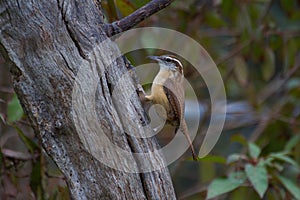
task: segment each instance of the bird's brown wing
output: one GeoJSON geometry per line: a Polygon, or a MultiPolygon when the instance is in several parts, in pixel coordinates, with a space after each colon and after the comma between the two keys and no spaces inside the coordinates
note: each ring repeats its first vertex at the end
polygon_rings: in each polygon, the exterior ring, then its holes
{"type": "Polygon", "coordinates": [[[165,93],[170,104],[170,110],[168,113],[168,121],[173,125],[178,127],[180,124],[183,118],[184,108],[184,94],[183,85],[179,83],[179,84],[174,82],[173,80],[168,80],[164,83],[163,88],[165,93]]]}
{"type": "Polygon", "coordinates": [[[188,128],[184,119],[184,90],[182,82],[178,84],[178,78],[176,83],[172,80],[167,80],[164,84],[163,88],[169,102],[170,106],[170,110],[168,113],[168,120],[170,124],[176,127],[175,133],[176,133],[178,128],[180,128],[182,132],[185,136],[189,144],[192,153],[193,159],[196,161],[198,159],[193,146],[192,141],[189,134],[188,128]]]}

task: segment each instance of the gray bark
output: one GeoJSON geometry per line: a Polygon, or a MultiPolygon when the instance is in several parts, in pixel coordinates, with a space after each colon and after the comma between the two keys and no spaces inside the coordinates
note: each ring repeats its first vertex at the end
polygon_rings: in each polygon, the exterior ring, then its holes
{"type": "MultiPolygon", "coordinates": [[[[46,152],[50,155],[64,174],[73,199],[175,199],[174,191],[168,170],[164,166],[163,159],[160,154],[135,156],[129,161],[124,161],[122,155],[108,151],[100,151],[104,142],[92,134],[91,127],[100,127],[112,143],[128,152],[147,152],[158,148],[156,140],[152,138],[142,139],[133,137],[129,135],[147,135],[151,130],[140,125],[145,121],[143,110],[136,91],[136,83],[131,76],[123,76],[128,70],[122,58],[114,59],[117,49],[114,44],[104,45],[98,45],[107,38],[103,28],[103,19],[100,11],[92,0],[33,0],[29,1],[9,0],[0,0],[0,36],[1,48],[5,50],[7,59],[11,61],[11,70],[14,88],[27,115],[46,152]],[[75,83],[83,96],[90,86],[83,82],[75,82],[81,66],[84,71],[92,71],[97,84],[94,95],[90,100],[95,102],[96,119],[88,119],[88,123],[84,120],[80,125],[82,130],[91,130],[80,132],[76,126],[74,116],[80,117],[80,113],[74,107],[73,91],[75,83]],[[102,156],[111,156],[117,166],[129,162],[135,162],[138,170],[145,165],[153,166],[159,170],[140,173],[132,173],[121,170],[117,170],[100,162],[102,156]],[[126,85],[122,89],[118,89],[116,96],[112,95],[114,88],[118,86],[121,76],[126,85]],[[146,164],[140,161],[147,160],[146,164]],[[112,63],[109,67],[108,63],[112,63]]],[[[89,101],[78,101],[84,104],[82,109],[89,110],[89,101]]],[[[94,115],[86,115],[90,117],[94,115]]]]}

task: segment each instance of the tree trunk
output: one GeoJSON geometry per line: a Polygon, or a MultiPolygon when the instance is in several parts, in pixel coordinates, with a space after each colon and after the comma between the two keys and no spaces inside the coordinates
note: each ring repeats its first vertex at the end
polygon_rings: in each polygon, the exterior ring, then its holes
{"type": "Polygon", "coordinates": [[[73,199],[175,199],[174,191],[168,170],[160,153],[143,154],[143,152],[155,152],[158,147],[155,138],[142,137],[153,131],[147,126],[143,125],[145,121],[143,110],[136,91],[135,79],[129,76],[124,59],[118,56],[118,49],[113,42],[102,42],[108,41],[104,29],[103,17],[101,11],[93,0],[33,0],[29,1],[7,0],[0,0],[0,36],[1,48],[5,50],[7,59],[11,61],[11,70],[14,88],[27,115],[46,152],[50,155],[64,174],[73,199]]]}

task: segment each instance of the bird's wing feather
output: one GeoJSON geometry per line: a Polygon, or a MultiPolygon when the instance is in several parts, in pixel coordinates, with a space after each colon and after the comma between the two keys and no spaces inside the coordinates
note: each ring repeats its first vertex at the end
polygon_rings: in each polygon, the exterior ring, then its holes
{"type": "Polygon", "coordinates": [[[175,120],[177,124],[177,126],[179,126],[183,118],[184,108],[184,94],[183,85],[181,84],[175,83],[174,80],[169,79],[164,83],[163,88],[165,93],[167,97],[170,104],[170,109],[169,113],[171,114],[174,113],[174,116],[170,115],[170,121],[175,120]]]}

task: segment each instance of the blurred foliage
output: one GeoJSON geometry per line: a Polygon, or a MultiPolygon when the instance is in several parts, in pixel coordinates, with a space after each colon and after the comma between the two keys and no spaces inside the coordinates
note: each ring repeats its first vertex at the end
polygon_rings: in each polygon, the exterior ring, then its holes
{"type": "MultiPolygon", "coordinates": [[[[300,0],[187,0],[185,1],[176,1],[167,8],[152,16],[138,26],[156,26],[168,28],[179,31],[195,39],[207,50],[216,63],[223,78],[229,103],[226,125],[220,139],[211,154],[197,162],[181,159],[170,166],[170,170],[177,195],[179,199],[228,199],[232,200],[275,199],[300,199],[300,171],[299,167],[300,159],[300,9],[300,0]]],[[[22,197],[26,199],[70,199],[63,178],[53,163],[43,152],[37,139],[30,129],[15,95],[11,91],[11,85],[2,87],[4,83],[0,81],[0,150],[1,183],[0,192],[0,199],[22,197]]],[[[111,22],[128,15],[148,2],[148,0],[102,0],[107,22],[111,22]]],[[[185,62],[185,74],[198,96],[200,103],[209,105],[209,96],[202,79],[189,64],[185,62]]],[[[161,50],[145,49],[129,53],[127,57],[136,65],[146,62],[145,57],[149,54],[161,54],[161,50]]],[[[0,56],[0,68],[8,68],[5,64],[0,56]]],[[[201,137],[197,137],[195,141],[196,146],[201,144],[201,137]]],[[[198,136],[204,131],[206,127],[200,127],[198,136]]],[[[142,40],[145,44],[156,41],[142,40]]],[[[150,80],[155,73],[151,71],[152,75],[148,75],[150,80]]]]}
{"type": "MultiPolygon", "coordinates": [[[[53,163],[43,152],[41,146],[33,135],[25,132],[29,123],[23,118],[23,111],[21,106],[15,93],[10,94],[10,90],[1,90],[0,94],[5,98],[9,99],[3,102],[6,112],[1,111],[2,120],[0,128],[1,132],[0,137],[0,166],[1,170],[0,177],[1,182],[0,199],[69,199],[69,194],[62,176],[56,167],[53,168],[53,163]],[[50,188],[48,184],[54,184],[50,188]],[[51,170],[47,168],[51,166],[51,170]]],[[[33,132],[30,128],[28,132],[33,132]]]]}
{"type": "Polygon", "coordinates": [[[266,195],[268,198],[275,199],[279,197],[273,194],[280,193],[279,199],[288,199],[288,197],[292,197],[295,199],[300,199],[300,189],[297,184],[297,177],[300,172],[299,164],[289,156],[299,141],[299,136],[297,135],[287,143],[285,150],[271,153],[265,156],[260,156],[262,150],[256,144],[249,142],[248,145],[248,155],[244,154],[230,154],[227,159],[227,168],[231,172],[228,172],[227,178],[215,178],[208,187],[207,198],[209,199],[234,190],[238,193],[238,187],[248,187],[254,189],[259,197],[262,198],[266,195]],[[288,176],[281,175],[283,171],[293,168],[294,172],[288,176]]]}

